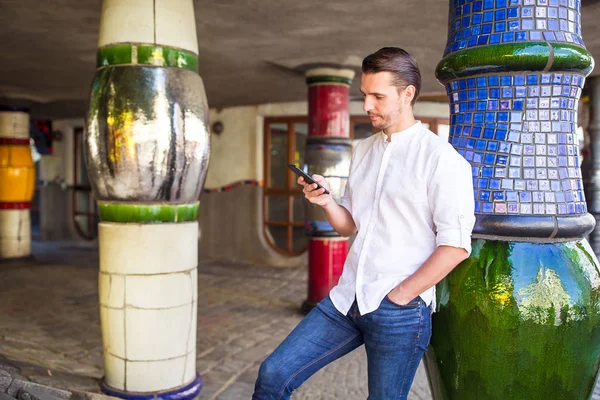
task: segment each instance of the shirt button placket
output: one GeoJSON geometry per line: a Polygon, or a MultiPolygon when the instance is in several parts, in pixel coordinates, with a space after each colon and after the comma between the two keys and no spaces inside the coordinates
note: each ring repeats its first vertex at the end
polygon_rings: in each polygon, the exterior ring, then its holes
{"type": "Polygon", "coordinates": [[[371,214],[360,256],[357,268],[356,285],[357,305],[359,309],[365,306],[364,302],[366,297],[362,288],[363,284],[364,264],[367,251],[370,245],[374,226],[373,221],[379,213],[380,203],[380,199],[383,185],[383,181],[389,158],[389,155],[392,148],[391,143],[385,141],[385,148],[377,178],[374,202],[374,207],[371,214]]]}

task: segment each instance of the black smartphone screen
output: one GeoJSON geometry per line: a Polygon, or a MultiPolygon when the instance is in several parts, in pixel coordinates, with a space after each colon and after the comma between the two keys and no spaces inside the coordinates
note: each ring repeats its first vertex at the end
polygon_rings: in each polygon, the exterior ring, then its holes
{"type": "Polygon", "coordinates": [[[325,194],[330,194],[330,192],[322,186],[315,181],[312,177],[307,174],[295,165],[293,164],[287,164],[287,167],[291,170],[297,175],[303,177],[305,181],[311,184],[317,184],[317,189],[323,188],[325,194]]]}

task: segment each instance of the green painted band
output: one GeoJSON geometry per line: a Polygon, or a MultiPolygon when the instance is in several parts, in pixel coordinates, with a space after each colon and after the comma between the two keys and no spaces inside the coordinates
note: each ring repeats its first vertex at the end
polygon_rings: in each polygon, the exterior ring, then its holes
{"type": "Polygon", "coordinates": [[[198,220],[199,203],[170,205],[171,204],[136,204],[118,203],[98,202],[99,213],[102,220],[108,222],[131,223],[173,223],[194,221],[198,220]]]}
{"type": "Polygon", "coordinates": [[[197,73],[199,63],[197,55],[188,51],[162,46],[134,44],[119,44],[100,48],[97,52],[97,68],[100,68],[111,65],[148,65],[164,67],[170,67],[186,69],[197,73]]]}
{"type": "Polygon", "coordinates": [[[489,73],[529,71],[565,71],[578,72],[587,76],[593,69],[594,62],[589,52],[585,49],[574,45],[554,43],[550,46],[547,42],[531,42],[529,43],[501,44],[464,50],[451,54],[440,61],[436,68],[436,76],[439,81],[444,82],[457,78],[489,73]],[[549,60],[553,51],[553,59],[548,69],[549,60]]]}
{"type": "Polygon", "coordinates": [[[307,84],[328,83],[340,83],[350,85],[352,84],[352,79],[336,76],[310,76],[312,77],[307,77],[306,82],[307,84]]]}

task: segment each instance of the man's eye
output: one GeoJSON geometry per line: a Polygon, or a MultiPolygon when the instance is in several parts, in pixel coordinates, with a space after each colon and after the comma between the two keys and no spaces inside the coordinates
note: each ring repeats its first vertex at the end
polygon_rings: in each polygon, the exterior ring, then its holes
{"type": "Polygon", "coordinates": [[[383,96],[376,96],[376,99],[380,100],[384,98],[383,96]]]}

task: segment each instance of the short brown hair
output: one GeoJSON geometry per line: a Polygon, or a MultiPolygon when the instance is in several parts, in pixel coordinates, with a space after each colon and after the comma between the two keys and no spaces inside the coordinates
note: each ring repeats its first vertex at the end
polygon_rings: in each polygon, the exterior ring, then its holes
{"type": "Polygon", "coordinates": [[[362,65],[362,72],[369,74],[387,71],[393,74],[393,85],[403,89],[410,85],[415,86],[415,95],[411,102],[413,106],[418,98],[421,86],[421,76],[419,68],[415,58],[403,49],[395,47],[384,47],[364,59],[362,65]]]}

